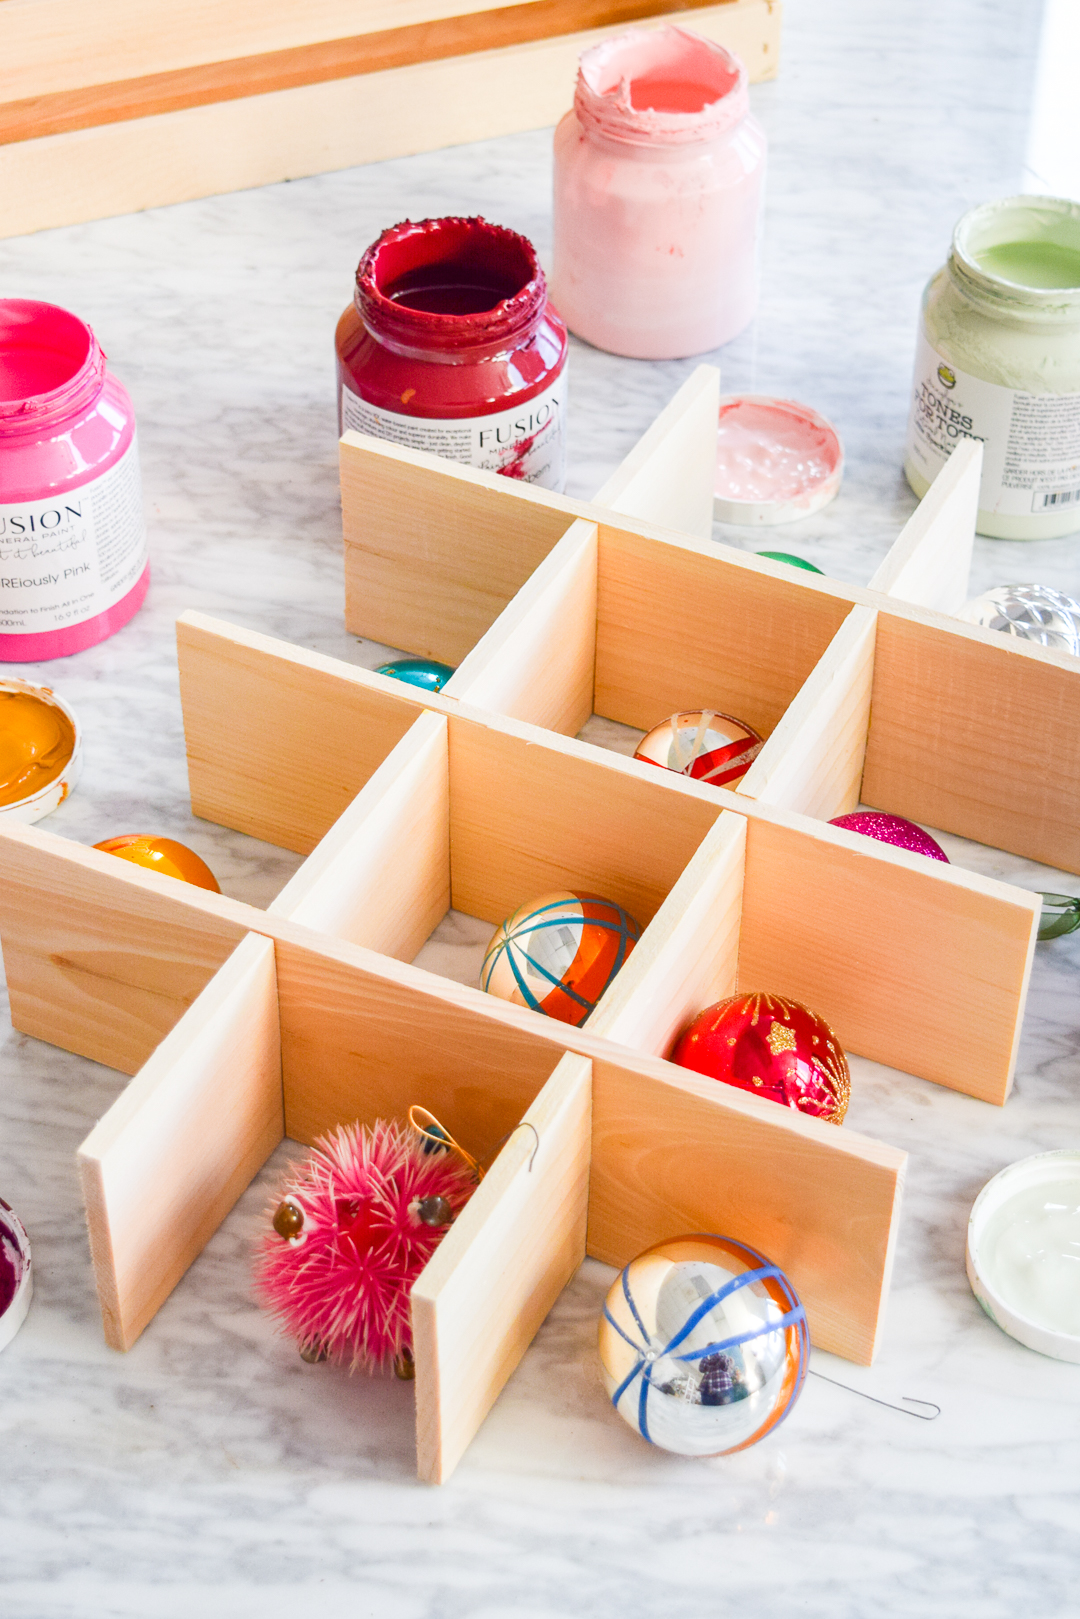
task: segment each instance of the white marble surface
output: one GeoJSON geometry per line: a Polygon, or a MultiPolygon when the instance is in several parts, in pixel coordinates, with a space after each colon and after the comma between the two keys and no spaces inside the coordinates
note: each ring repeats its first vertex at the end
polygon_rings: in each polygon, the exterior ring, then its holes
{"type": "MultiPolygon", "coordinates": [[[[590,1262],[563,1297],[450,1484],[438,1491],[414,1483],[410,1389],[303,1365],[251,1304],[247,1260],[270,1172],[252,1187],[134,1350],[123,1358],[102,1345],[72,1154],[122,1085],[120,1076],[10,1032],[0,1046],[0,1189],[22,1214],[35,1247],[38,1292],[26,1327],[0,1360],[0,1612],[8,1619],[329,1619],[392,1615],[405,1619],[713,1619],[720,1614],[841,1619],[1066,1619],[1078,1612],[1080,1369],[1041,1358],[1001,1335],[977,1309],[962,1272],[966,1215],[981,1184],[1006,1163],[1029,1152],[1078,1143],[1080,939],[1039,947],[1015,1094],[1003,1112],[859,1061],[851,1124],[911,1151],[908,1191],[882,1353],[869,1372],[817,1355],[818,1369],[889,1400],[919,1396],[942,1407],[930,1424],[812,1380],[789,1422],[754,1451],[712,1463],[685,1462],[646,1449],[605,1405],[594,1362],[594,1321],[607,1273],[590,1262]]],[[[209,860],[229,893],[265,905],[295,867],[294,858],[189,817],[172,640],[174,614],[192,605],[359,663],[379,659],[342,630],[331,336],[360,250],[384,224],[408,214],[479,210],[548,243],[549,134],[539,133],[0,244],[0,292],[63,302],[90,319],[139,410],[154,571],[147,608],[112,642],[46,670],[84,717],[88,768],[77,794],[47,824],[83,842],[137,826],[184,837],[209,860]]],[[[1023,185],[1040,6],[1033,0],[914,0],[898,5],[788,0],[782,78],[752,94],[771,141],[763,306],[754,329],[719,356],[727,387],[792,394],[828,413],[846,441],[848,477],[838,502],[805,524],[736,542],[800,550],[838,577],[865,582],[914,504],[899,473],[918,294],[963,207],[1023,185]]],[[[574,345],[572,492],[589,494],[690,369],[618,360],[574,345]]],[[[975,587],[1023,576],[1080,592],[1080,541],[1027,546],[979,542],[975,587]]],[[[954,842],[956,857],[1039,887],[1080,885],[954,842]]]]}

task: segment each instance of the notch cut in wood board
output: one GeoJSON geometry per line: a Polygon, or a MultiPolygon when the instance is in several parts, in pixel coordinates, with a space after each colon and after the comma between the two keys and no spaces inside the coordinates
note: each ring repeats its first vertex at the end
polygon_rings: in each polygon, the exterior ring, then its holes
{"type": "Polygon", "coordinates": [[[814,1344],[866,1365],[874,1358],[888,1289],[906,1154],[837,1128],[831,1140],[820,1133],[833,1128],[778,1107],[775,1124],[743,1109],[753,1100],[734,1093],[722,1114],[715,1107],[715,1082],[668,1066],[664,1079],[606,1056],[593,1059],[593,1138],[590,1176],[588,1252],[619,1268],[651,1244],[692,1232],[712,1232],[747,1242],[785,1269],[806,1308],[814,1344]]]}
{"type": "Polygon", "coordinates": [[[311,928],[411,962],[450,907],[448,742],[446,717],[423,712],[269,908],[271,914],[289,917],[311,928]]]}
{"type": "Polygon", "coordinates": [[[413,1287],[412,1328],[415,1360],[418,1474],[427,1481],[441,1484],[451,1473],[562,1290],[585,1256],[591,1129],[591,1063],[571,1053],[564,1056],[413,1287]]]}
{"type": "Polygon", "coordinates": [[[418,705],[397,693],[388,682],[346,664],[190,611],[177,620],[177,647],[192,810],[197,815],[299,853],[309,853],[336,822],[415,721],[418,705]]]}
{"type": "Polygon", "coordinates": [[[1080,873],[1080,659],[959,622],[945,626],[911,608],[907,615],[880,614],[863,796],[867,804],[1063,870],[1080,873]]]}
{"type": "Polygon", "coordinates": [[[873,609],[856,605],[849,614],[737,788],[737,793],[826,821],[854,809],[859,802],[870,714],[877,616],[873,609]]]}
{"type": "Polygon", "coordinates": [[[1011,1085],[1040,911],[1039,896],[823,824],[809,839],[790,826],[755,818],[748,823],[739,971],[739,991],[769,990],[810,1005],[834,1028],[845,1049],[997,1105],[1004,1103],[1011,1085]]]}
{"type": "Polygon", "coordinates": [[[871,580],[870,588],[900,599],[952,613],[967,600],[983,457],[982,441],[964,440],[957,445],[871,580]]]}
{"type": "Polygon", "coordinates": [[[596,623],[597,525],[580,520],[575,521],[488,631],[467,656],[444,687],[446,696],[565,734],[576,735],[593,711],[596,623]]]}
{"type": "Polygon", "coordinates": [[[721,373],[714,366],[698,366],[596,496],[594,503],[625,515],[641,518],[704,540],[711,540],[721,373]]]}
{"type": "Polygon", "coordinates": [[[282,1138],[284,1129],[279,1034],[273,942],[248,934],[83,1143],[78,1156],[106,1341],[115,1349],[130,1348],[282,1138]]]}
{"type": "Polygon", "coordinates": [[[666,1057],[676,1036],[703,1008],[736,991],[746,829],[743,818],[723,811],[678,880],[641,941],[589,1019],[589,1031],[638,1050],[666,1057]]]}

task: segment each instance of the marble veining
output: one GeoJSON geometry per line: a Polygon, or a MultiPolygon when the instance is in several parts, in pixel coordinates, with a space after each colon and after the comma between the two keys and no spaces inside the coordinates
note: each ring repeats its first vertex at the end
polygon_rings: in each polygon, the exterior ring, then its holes
{"type": "MultiPolygon", "coordinates": [[[[856,1058],[850,1125],[912,1154],[884,1346],[872,1370],[814,1353],[817,1370],[889,1401],[918,1396],[942,1407],[930,1424],[812,1378],[790,1421],[754,1451],[705,1464],[648,1450],[606,1406],[594,1357],[595,1317],[611,1273],[588,1261],[564,1294],[448,1487],[434,1491],[413,1479],[412,1392],[400,1383],[305,1366],[251,1302],[249,1250],[289,1144],[251,1187],[135,1348],[123,1358],[103,1346],[72,1155],[126,1081],[118,1074],[0,1029],[0,1189],[24,1218],[34,1247],[37,1295],[24,1329],[0,1359],[0,1611],[6,1619],[368,1619],[672,1619],[750,1612],[762,1619],[1071,1619],[1077,1610],[1080,1370],[1033,1354],[998,1332],[977,1307],[962,1271],[967,1211],[983,1182],[1016,1157],[1078,1142],[1080,936],[1038,947],[1014,1094],[1003,1111],[856,1058]]],[[[476,210],[528,233],[549,253],[550,132],[541,132],[0,243],[0,291],[65,303],[90,319],[138,411],[154,573],[147,606],[120,636],[87,654],[23,671],[56,682],[84,721],[87,766],[79,791],[46,824],[85,843],[124,831],[152,830],[190,841],[233,895],[264,906],[296,870],[297,858],[190,817],[171,624],[190,606],[370,667],[389,653],[343,631],[331,337],[361,248],[401,216],[476,210]]],[[[797,550],[838,578],[865,583],[915,504],[900,471],[918,296],[964,207],[1022,186],[1041,6],[1034,0],[927,0],[854,8],[844,0],[787,0],[782,77],[752,92],[771,144],[760,313],[752,329],[718,355],[726,387],[795,396],[827,414],[846,443],[847,479],[835,504],[783,530],[717,530],[736,546],[797,550]]],[[[624,361],[573,343],[571,493],[594,491],[694,365],[624,361]]],[[[1034,579],[1080,595],[1080,546],[1075,538],[1033,544],[977,541],[972,587],[1034,579]]],[[[421,965],[471,978],[490,926],[451,913],[422,950],[421,965]]],[[[950,858],[1027,885],[1080,892],[1080,881],[944,836],[950,858]]],[[[628,737],[588,732],[589,739],[625,749],[628,737]]]]}

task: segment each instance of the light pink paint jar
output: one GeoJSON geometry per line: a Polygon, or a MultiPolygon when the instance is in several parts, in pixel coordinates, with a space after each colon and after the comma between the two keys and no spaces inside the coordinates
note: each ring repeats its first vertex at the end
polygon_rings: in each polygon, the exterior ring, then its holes
{"type": "Polygon", "coordinates": [[[90,647],[117,631],[135,614],[147,591],[149,576],[133,408],[124,387],[106,370],[105,358],[89,326],[58,306],[29,300],[1,299],[0,304],[0,661],[48,660],[90,647]]]}
{"type": "Polygon", "coordinates": [[[592,48],[581,56],[573,111],[565,115],[555,133],[553,300],[572,332],[598,347],[620,355],[653,359],[681,358],[710,350],[734,338],[755,315],[758,287],[758,222],[766,155],[766,136],[750,114],[746,69],[738,58],[719,45],[681,28],[667,26],[655,30],[633,29],[592,48]]]}

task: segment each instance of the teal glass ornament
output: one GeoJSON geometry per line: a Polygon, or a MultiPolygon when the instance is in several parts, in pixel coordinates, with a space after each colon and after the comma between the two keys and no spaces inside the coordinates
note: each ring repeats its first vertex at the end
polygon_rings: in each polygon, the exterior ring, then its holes
{"type": "Polygon", "coordinates": [[[784,563],[801,569],[823,575],[823,571],[810,562],[793,554],[777,551],[766,550],[755,553],[760,557],[784,563]]]}
{"type": "Polygon", "coordinates": [[[399,680],[428,691],[438,692],[455,671],[453,666],[431,659],[419,657],[401,657],[378,667],[374,672],[399,680]]]}

